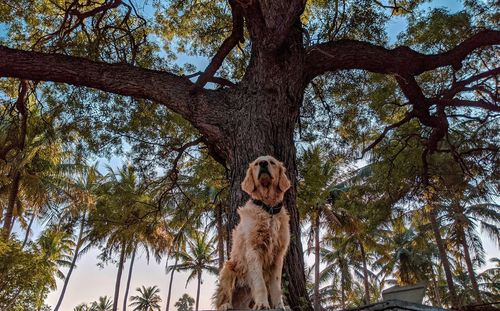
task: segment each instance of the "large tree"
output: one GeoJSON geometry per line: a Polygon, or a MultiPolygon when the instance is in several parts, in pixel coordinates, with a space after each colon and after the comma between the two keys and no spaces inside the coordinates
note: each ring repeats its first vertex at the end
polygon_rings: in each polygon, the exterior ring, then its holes
{"type": "MultiPolygon", "coordinates": [[[[93,2],[67,1],[62,5],[31,2],[21,8],[17,2],[7,1],[12,8],[5,13],[49,8],[37,13],[44,15],[59,11],[56,21],[33,22],[34,13],[17,28],[31,27],[37,30],[29,33],[30,39],[39,36],[29,44],[18,43],[27,37],[16,36],[17,43],[10,47],[0,45],[0,76],[37,81],[51,81],[92,88],[110,93],[154,101],[179,114],[198,130],[202,138],[197,141],[206,145],[211,156],[228,168],[230,181],[229,230],[238,222],[236,210],[248,197],[239,189],[248,163],[261,154],[271,154],[284,162],[293,185],[285,197],[285,203],[290,213],[291,242],[284,269],[289,286],[286,291],[289,304],[296,308],[309,305],[306,292],[299,219],[296,203],[296,155],[294,134],[298,123],[304,96],[309,84],[319,76],[328,76],[341,70],[362,70],[385,75],[395,80],[407,100],[406,111],[401,118],[383,129],[381,137],[375,138],[366,150],[370,149],[397,127],[414,120],[429,128],[425,157],[436,151],[438,142],[445,138],[448,128],[449,109],[467,107],[477,111],[500,111],[496,94],[485,81],[499,74],[500,69],[486,57],[495,57],[489,47],[500,43],[500,31],[488,29],[488,21],[483,19],[478,27],[470,25],[458,35],[460,42],[448,41],[440,34],[446,48],[435,50],[410,42],[412,48],[404,46],[389,49],[382,38],[383,24],[391,14],[399,14],[413,11],[421,1],[386,1],[222,0],[203,3],[171,0],[157,6],[156,14],[163,27],[159,33],[182,46],[213,56],[209,64],[194,82],[187,76],[159,69],[152,70],[145,62],[137,61],[137,50],[148,35],[135,31],[143,25],[141,18],[130,18],[138,11],[131,1],[105,0],[100,5],[93,2]],[[436,92],[427,92],[420,83],[422,74],[440,76],[447,90],[436,92]],[[460,71],[464,62],[479,53],[486,49],[482,65],[474,62],[476,70],[460,71]],[[231,81],[215,75],[219,71],[224,72],[232,68],[231,81]],[[220,89],[206,89],[207,82],[219,83],[220,89]],[[75,40],[88,40],[94,47],[84,50],[85,44],[75,40]],[[116,40],[112,47],[101,45],[107,40],[116,40]],[[444,69],[453,71],[447,76],[444,69]]],[[[450,33],[450,37],[456,38],[458,33],[450,33]]],[[[469,1],[471,6],[481,6],[469,1]]]]}

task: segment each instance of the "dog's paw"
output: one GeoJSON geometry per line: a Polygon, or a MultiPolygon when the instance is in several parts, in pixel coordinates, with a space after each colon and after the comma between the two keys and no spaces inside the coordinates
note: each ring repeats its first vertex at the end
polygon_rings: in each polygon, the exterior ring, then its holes
{"type": "Polygon", "coordinates": [[[284,309],[284,304],[282,300],[280,299],[279,303],[275,306],[275,309],[284,309]]]}
{"type": "Polygon", "coordinates": [[[253,310],[261,310],[270,309],[270,306],[268,302],[261,302],[259,303],[255,303],[254,307],[253,305],[253,310]]]}
{"type": "Polygon", "coordinates": [[[216,309],[219,311],[226,311],[232,309],[232,305],[229,303],[225,303],[223,304],[216,309]]]}

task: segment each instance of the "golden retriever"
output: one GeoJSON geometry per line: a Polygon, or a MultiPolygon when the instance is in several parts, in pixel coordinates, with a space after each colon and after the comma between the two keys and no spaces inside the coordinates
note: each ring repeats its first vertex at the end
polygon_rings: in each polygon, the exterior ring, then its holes
{"type": "Polygon", "coordinates": [[[217,310],[240,309],[258,309],[283,308],[281,281],[283,262],[290,240],[289,225],[289,214],[283,206],[284,193],[290,188],[290,181],[285,175],[286,170],[282,163],[270,156],[262,156],[251,162],[241,185],[243,190],[250,195],[250,199],[238,211],[241,220],[232,233],[232,249],[229,260],[225,264],[220,273],[218,287],[214,296],[214,300],[217,310]]]}

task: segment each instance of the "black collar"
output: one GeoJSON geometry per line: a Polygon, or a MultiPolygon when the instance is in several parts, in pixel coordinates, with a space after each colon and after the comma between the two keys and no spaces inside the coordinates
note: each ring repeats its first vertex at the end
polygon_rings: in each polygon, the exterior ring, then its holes
{"type": "Polygon", "coordinates": [[[283,205],[283,202],[281,202],[273,206],[270,206],[259,200],[252,199],[252,201],[255,205],[259,206],[265,211],[272,215],[274,215],[280,212],[283,205]]]}

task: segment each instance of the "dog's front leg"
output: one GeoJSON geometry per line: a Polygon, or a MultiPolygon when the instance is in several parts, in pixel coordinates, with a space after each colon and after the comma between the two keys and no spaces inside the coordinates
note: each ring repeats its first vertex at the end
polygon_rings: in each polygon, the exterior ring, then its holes
{"type": "Polygon", "coordinates": [[[262,262],[256,250],[250,249],[247,254],[248,270],[247,278],[248,279],[255,305],[253,307],[254,310],[269,309],[270,307],[268,300],[268,293],[264,279],[263,275],[262,262]]]}
{"type": "Polygon", "coordinates": [[[278,258],[273,269],[271,277],[269,284],[269,291],[271,306],[273,308],[284,308],[283,299],[282,301],[281,279],[283,263],[283,257],[278,258]]]}

